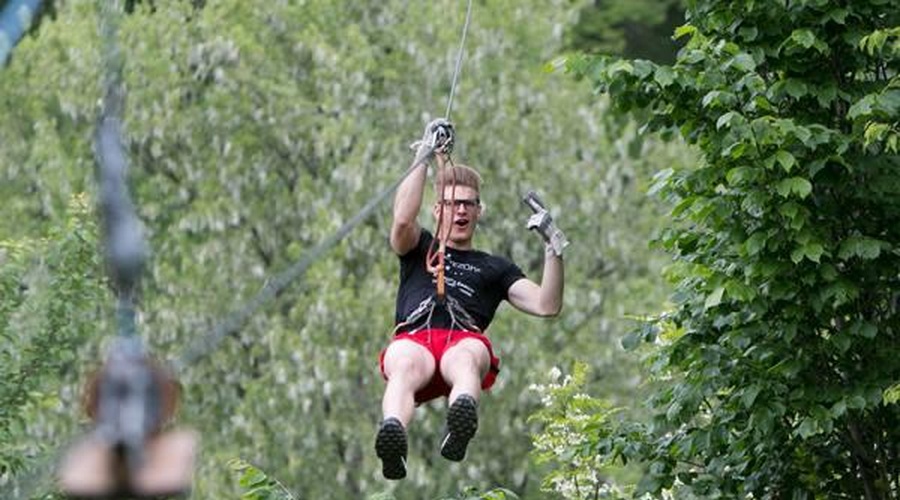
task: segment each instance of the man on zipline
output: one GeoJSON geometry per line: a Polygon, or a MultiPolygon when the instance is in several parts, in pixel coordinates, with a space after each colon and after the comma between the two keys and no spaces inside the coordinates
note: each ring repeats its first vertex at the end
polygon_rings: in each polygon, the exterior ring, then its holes
{"type": "Polygon", "coordinates": [[[406,476],[407,439],[406,430],[413,416],[415,405],[446,395],[449,400],[445,434],[441,443],[441,455],[452,461],[462,461],[468,443],[477,430],[477,405],[481,392],[491,387],[499,370],[499,360],[493,353],[491,342],[484,334],[502,300],[506,299],[517,309],[536,316],[550,317],[559,314],[562,306],[563,274],[562,248],[566,245],[564,236],[553,224],[549,214],[540,205],[526,226],[539,231],[547,245],[540,285],[526,278],[523,272],[512,261],[473,249],[472,240],[482,211],[479,174],[470,167],[452,164],[447,154],[452,144],[452,126],[444,120],[435,120],[427,126],[416,157],[419,163],[400,185],[394,199],[390,244],[400,261],[400,282],[396,305],[396,335],[381,355],[381,371],[387,382],[382,404],[383,417],[378,430],[375,447],[386,479],[400,479],[406,476]],[[431,209],[436,222],[435,237],[416,222],[425,190],[428,161],[436,159],[435,189],[436,201],[431,209]]]}

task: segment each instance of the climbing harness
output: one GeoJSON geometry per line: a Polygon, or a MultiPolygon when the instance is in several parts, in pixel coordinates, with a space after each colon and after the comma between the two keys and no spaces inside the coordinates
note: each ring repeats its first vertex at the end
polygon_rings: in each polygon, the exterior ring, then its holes
{"type": "Polygon", "coordinates": [[[481,332],[474,319],[462,306],[457,299],[449,295],[446,298],[448,312],[451,317],[451,330],[455,326],[461,327],[459,329],[476,332],[481,332]],[[457,319],[457,315],[459,316],[459,320],[457,319]]]}
{"type": "MultiPolygon", "coordinates": [[[[404,320],[397,324],[393,330],[392,335],[396,335],[401,330],[408,327],[411,327],[424,317],[426,317],[426,320],[424,324],[425,327],[429,327],[431,323],[431,319],[436,305],[436,302],[432,296],[429,296],[421,301],[419,304],[404,320]]],[[[421,327],[409,329],[406,333],[414,333],[422,328],[421,327]]]]}
{"type": "Polygon", "coordinates": [[[70,449],[60,468],[59,481],[63,493],[83,498],[147,497],[182,493],[189,488],[194,451],[194,436],[188,432],[161,433],[163,426],[174,412],[178,390],[175,379],[151,360],[136,330],[135,300],[147,253],[145,240],[126,185],[127,157],[121,141],[121,118],[124,107],[124,89],[122,83],[122,60],[116,40],[118,1],[101,0],[100,28],[104,43],[104,58],[107,70],[103,79],[104,94],[94,142],[98,169],[99,205],[103,220],[106,263],[111,285],[117,297],[116,315],[118,336],[110,347],[105,363],[87,387],[86,411],[94,421],[94,431],[70,449]]]}
{"type": "MultiPolygon", "coordinates": [[[[415,309],[402,321],[395,326],[391,335],[397,335],[402,329],[410,328],[404,332],[411,335],[423,329],[431,329],[431,321],[435,309],[438,304],[435,295],[424,298],[415,309]],[[425,321],[419,324],[424,317],[425,321]]],[[[456,329],[477,332],[482,332],[474,319],[463,307],[456,298],[448,295],[445,300],[444,306],[448,312],[451,319],[450,330],[456,329]]]]}

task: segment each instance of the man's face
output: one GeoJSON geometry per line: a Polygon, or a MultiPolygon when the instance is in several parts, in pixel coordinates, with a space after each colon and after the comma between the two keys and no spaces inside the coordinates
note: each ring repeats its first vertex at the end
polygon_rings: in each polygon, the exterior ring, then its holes
{"type": "Polygon", "coordinates": [[[439,199],[433,207],[433,212],[436,222],[440,217],[444,217],[440,221],[441,235],[447,237],[447,241],[452,243],[454,247],[465,249],[471,247],[471,243],[477,222],[481,214],[481,208],[479,194],[475,189],[465,186],[444,186],[443,208],[439,199]],[[451,199],[454,203],[451,206],[451,199]]]}

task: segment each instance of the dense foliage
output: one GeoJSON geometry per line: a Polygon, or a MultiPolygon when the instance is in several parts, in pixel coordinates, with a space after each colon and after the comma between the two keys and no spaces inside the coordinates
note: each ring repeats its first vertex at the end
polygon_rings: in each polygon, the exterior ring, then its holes
{"type": "MultiPolygon", "coordinates": [[[[71,374],[92,367],[80,366],[79,354],[81,345],[89,338],[105,332],[96,307],[101,300],[107,299],[95,245],[97,237],[95,224],[85,197],[73,199],[60,225],[52,227],[47,237],[39,239],[0,240],[0,334],[0,402],[0,475],[19,472],[26,469],[27,452],[34,449],[34,439],[46,439],[56,430],[52,424],[46,427],[33,424],[48,424],[46,419],[34,416],[61,403],[54,385],[61,379],[73,384],[75,378],[71,374]]],[[[39,443],[38,450],[52,449],[52,443],[39,443]]]]}
{"type": "Polygon", "coordinates": [[[591,53],[618,54],[628,58],[648,59],[660,63],[670,63],[674,61],[678,48],[677,40],[672,37],[673,30],[684,22],[685,0],[592,0],[580,9],[577,20],[567,34],[567,47],[576,51],[591,53]]]}
{"type": "Polygon", "coordinates": [[[672,212],[676,222],[657,242],[677,259],[667,274],[676,286],[672,309],[625,340],[630,347],[643,339],[656,384],[650,404],[655,419],[632,456],[651,460],[641,490],[656,493],[669,488],[703,497],[806,498],[896,498],[900,493],[900,409],[888,390],[900,380],[898,292],[900,288],[900,159],[897,152],[900,129],[900,13],[891,2],[880,0],[845,2],[815,0],[770,2],[690,1],[687,24],[675,34],[689,39],[672,66],[602,57],[572,59],[571,67],[613,98],[617,110],[642,112],[650,129],[682,136],[704,154],[699,166],[662,170],[656,187],[676,205],[672,212]]]}

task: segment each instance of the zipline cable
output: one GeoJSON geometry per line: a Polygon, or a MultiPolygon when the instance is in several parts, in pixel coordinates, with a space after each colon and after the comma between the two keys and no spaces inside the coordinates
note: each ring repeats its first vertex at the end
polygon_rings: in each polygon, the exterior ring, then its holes
{"type": "Polygon", "coordinates": [[[467,9],[459,47],[458,49],[454,73],[452,79],[451,87],[449,92],[448,101],[444,117],[449,122],[458,78],[461,70],[462,61],[467,34],[471,16],[472,0],[468,0],[467,9]]]}
{"type": "MultiPolygon", "coordinates": [[[[344,239],[355,227],[368,218],[378,205],[393,192],[422,162],[427,160],[428,151],[420,151],[404,174],[368,202],[359,212],[346,222],[334,233],[322,241],[301,259],[270,281],[243,307],[230,313],[223,321],[215,325],[211,333],[191,345],[173,364],[173,369],[177,372],[181,372],[213,351],[224,338],[238,333],[252,315],[268,302],[279,295],[295,280],[303,276],[309,267],[325,253],[344,239]]],[[[469,0],[446,108],[445,118],[449,120],[463,57],[467,33],[471,18],[472,0],[469,0]]]]}
{"type": "Polygon", "coordinates": [[[179,372],[209,354],[225,337],[236,334],[253,314],[268,302],[279,295],[295,280],[304,275],[308,268],[326,252],[345,238],[354,228],[371,214],[380,202],[393,192],[415,169],[423,159],[418,157],[409,169],[395,182],[372,199],[352,218],[346,222],[334,233],[322,241],[301,259],[266,284],[245,306],[229,315],[226,319],[215,326],[211,334],[191,346],[174,364],[174,369],[179,372]]]}

